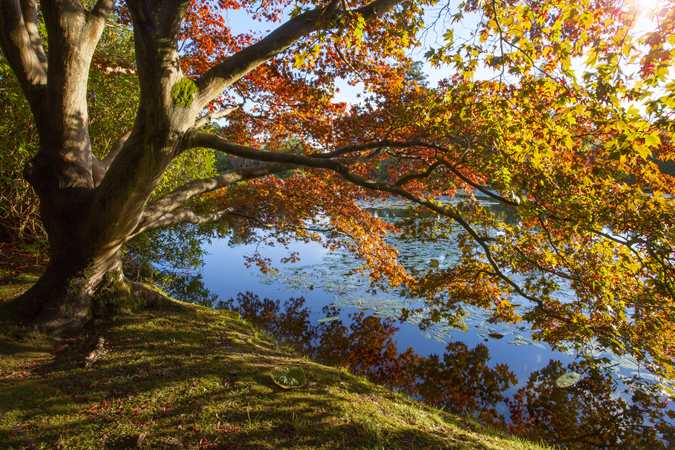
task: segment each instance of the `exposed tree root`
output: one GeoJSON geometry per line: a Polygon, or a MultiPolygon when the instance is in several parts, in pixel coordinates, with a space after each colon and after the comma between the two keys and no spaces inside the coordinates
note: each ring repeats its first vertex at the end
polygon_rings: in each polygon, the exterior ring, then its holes
{"type": "Polygon", "coordinates": [[[184,311],[195,311],[195,308],[166,296],[149,285],[130,281],[125,278],[118,280],[111,276],[92,293],[92,289],[81,288],[87,284],[81,279],[66,283],[62,280],[50,280],[51,277],[44,275],[33,287],[17,298],[3,303],[1,309],[14,318],[15,323],[31,330],[56,335],[77,331],[92,320],[109,320],[124,314],[131,314],[146,308],[163,308],[184,311]]]}

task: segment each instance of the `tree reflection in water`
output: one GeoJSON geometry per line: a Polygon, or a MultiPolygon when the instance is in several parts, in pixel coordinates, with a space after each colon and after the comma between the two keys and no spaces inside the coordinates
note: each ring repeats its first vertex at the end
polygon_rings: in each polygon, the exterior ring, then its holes
{"type": "Polygon", "coordinates": [[[635,388],[626,390],[628,401],[617,394],[617,385],[611,376],[597,372],[586,362],[575,362],[565,366],[559,361],[551,360],[547,366],[531,374],[526,386],[519,390],[511,402],[511,423],[507,426],[510,433],[530,438],[539,439],[573,449],[600,448],[627,449],[675,449],[675,428],[665,419],[674,417],[672,406],[635,388]],[[556,380],[566,373],[572,371],[582,374],[581,380],[570,388],[560,388],[556,386],[556,380]]]}
{"type": "MultiPolygon", "coordinates": [[[[392,335],[399,330],[393,319],[367,316],[362,312],[348,315],[349,325],[340,320],[312,325],[309,319],[309,308],[304,307],[304,298],[292,298],[283,303],[261,298],[248,292],[226,302],[219,302],[218,308],[236,310],[248,321],[274,335],[281,343],[291,345],[298,351],[322,363],[337,366],[347,366],[352,373],[366,376],[374,382],[420,397],[430,404],[458,414],[467,414],[477,417],[486,422],[504,422],[504,417],[495,410],[496,406],[507,399],[501,394],[516,383],[516,378],[506,365],[497,365],[494,369],[486,366],[490,356],[487,347],[481,344],[470,350],[463,342],[448,343],[444,356],[440,358],[436,355],[421,357],[410,348],[400,354],[392,335]]],[[[322,309],[327,316],[340,316],[341,309],[327,306],[322,309]]]]}
{"type": "MultiPolygon", "coordinates": [[[[497,364],[493,369],[487,366],[490,358],[488,348],[481,344],[470,350],[462,341],[447,344],[444,355],[419,356],[410,348],[403,352],[398,351],[393,335],[398,329],[393,319],[367,316],[362,312],[347,315],[348,326],[339,320],[313,325],[310,321],[310,309],[304,306],[305,298],[291,298],[282,305],[279,300],[261,299],[249,291],[225,302],[219,301],[216,308],[236,310],[249,322],[271,333],[283,344],[292,346],[298,351],[324,364],[348,367],[352,373],[366,376],[373,381],[405,392],[435,406],[457,414],[468,414],[517,435],[567,448],[667,449],[675,447],[675,429],[666,420],[674,418],[673,407],[636,389],[628,402],[616,394],[617,383],[610,376],[599,373],[584,362],[576,362],[564,367],[561,362],[553,360],[544,368],[531,374],[528,382],[511,400],[502,394],[518,381],[506,364],[497,364]],[[584,375],[577,384],[568,388],[557,388],[554,381],[569,370],[584,375]],[[511,410],[510,424],[495,408],[503,401],[511,410]]],[[[341,309],[326,305],[323,310],[327,317],[340,316],[341,309]]]]}

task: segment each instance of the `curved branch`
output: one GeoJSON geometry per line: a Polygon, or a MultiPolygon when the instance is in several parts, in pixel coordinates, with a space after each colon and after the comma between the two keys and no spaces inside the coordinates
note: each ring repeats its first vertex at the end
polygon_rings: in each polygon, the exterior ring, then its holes
{"type": "Polygon", "coordinates": [[[35,53],[45,73],[47,73],[48,67],[47,59],[39,33],[38,25],[37,4],[37,0],[21,0],[21,7],[26,29],[30,38],[33,50],[35,53]]]}
{"type": "Polygon", "coordinates": [[[160,228],[162,228],[179,223],[186,222],[194,224],[200,224],[218,221],[224,217],[234,212],[234,208],[228,208],[223,210],[202,215],[198,215],[187,209],[175,212],[171,212],[164,215],[161,218],[136,229],[134,233],[128,236],[125,242],[127,242],[139,235],[145,232],[160,228]]]}
{"type": "Polygon", "coordinates": [[[262,161],[283,163],[330,170],[339,174],[348,181],[367,189],[386,192],[405,198],[452,219],[472,230],[476,239],[482,239],[462,217],[460,213],[452,206],[440,206],[432,201],[413,194],[397,186],[368,179],[352,172],[344,162],[332,159],[325,159],[322,154],[310,155],[310,156],[264,151],[237,144],[219,136],[205,133],[193,132],[191,136],[187,139],[189,148],[203,147],[246,158],[262,161]]]}
{"type": "Polygon", "coordinates": [[[159,220],[167,214],[182,206],[187,201],[195,196],[228,186],[237,182],[260,177],[293,169],[298,167],[296,165],[282,164],[268,164],[262,166],[250,168],[243,168],[231,171],[225,174],[209,178],[191,181],[158,199],[147,204],[144,210],[142,218],[134,234],[135,235],[140,233],[139,229],[144,229],[151,224],[159,220]]]}
{"type": "Polygon", "coordinates": [[[102,160],[95,158],[93,159],[92,168],[92,177],[95,186],[98,186],[103,179],[112,162],[122,149],[127,140],[131,134],[131,129],[123,134],[113,142],[111,150],[102,160]]]}
{"type": "Polygon", "coordinates": [[[209,123],[214,120],[224,117],[237,110],[239,106],[228,108],[218,111],[209,114],[198,119],[195,123],[194,128],[199,128],[209,123]]]}
{"type": "MultiPolygon", "coordinates": [[[[446,152],[448,149],[429,142],[415,140],[402,142],[387,140],[383,140],[374,142],[344,147],[331,152],[312,155],[317,158],[323,158],[327,159],[353,152],[376,148],[388,147],[395,148],[423,147],[446,152]]],[[[451,163],[443,159],[439,159],[438,161],[433,163],[431,167],[421,174],[407,176],[402,178],[395,183],[399,186],[406,183],[412,179],[423,178],[427,176],[440,164],[444,165],[448,169],[465,183],[486,195],[505,204],[518,207],[520,203],[505,198],[490,191],[485,187],[474,182],[464,175],[451,163]]]]}
{"type": "Polygon", "coordinates": [[[122,149],[124,145],[127,141],[131,134],[131,130],[128,130],[115,140],[112,145],[111,151],[106,155],[102,161],[109,166],[122,149]]]}
{"type": "Polygon", "coordinates": [[[347,154],[367,150],[385,148],[383,147],[402,148],[414,147],[420,143],[417,141],[402,141],[404,142],[389,140],[380,140],[361,144],[353,145],[342,147],[333,151],[329,152],[313,154],[312,157],[324,159],[329,159],[341,156],[347,154]]]}
{"type": "Polygon", "coordinates": [[[13,71],[17,77],[25,94],[34,110],[40,106],[35,104],[36,98],[36,87],[46,85],[47,75],[35,50],[21,10],[19,0],[0,0],[0,45],[13,71]]]}
{"type": "Polygon", "coordinates": [[[416,173],[412,174],[402,177],[394,183],[397,186],[402,186],[412,180],[419,179],[427,178],[437,167],[441,165],[441,161],[436,161],[427,168],[427,169],[420,173],[416,173]]]}
{"type": "Polygon", "coordinates": [[[280,162],[330,170],[336,172],[349,182],[367,189],[386,192],[409,200],[458,223],[482,249],[485,256],[496,275],[512,288],[516,293],[538,305],[543,312],[562,321],[568,322],[572,320],[557,314],[546,307],[543,301],[527,293],[504,272],[494,258],[489,242],[492,238],[483,236],[466,221],[458,210],[452,206],[445,206],[406,191],[402,187],[370,180],[353,173],[346,165],[339,161],[321,158],[316,155],[309,156],[263,151],[233,143],[219,136],[205,133],[194,133],[188,140],[190,143],[189,148],[202,147],[224,152],[234,155],[263,161],[280,162]]]}
{"type": "Polygon", "coordinates": [[[105,24],[110,13],[116,2],[116,0],[98,0],[91,12],[92,16],[96,18],[97,20],[101,21],[105,24]]]}
{"type": "Polygon", "coordinates": [[[376,0],[360,8],[347,12],[339,12],[337,0],[332,0],[328,5],[310,10],[291,19],[282,25],[258,42],[241,50],[207,71],[196,83],[200,90],[195,100],[200,110],[226,88],[257,67],[284,51],[303,37],[317,31],[336,27],[337,20],[348,15],[361,15],[366,22],[371,21],[386,12],[404,0],[376,0]]]}

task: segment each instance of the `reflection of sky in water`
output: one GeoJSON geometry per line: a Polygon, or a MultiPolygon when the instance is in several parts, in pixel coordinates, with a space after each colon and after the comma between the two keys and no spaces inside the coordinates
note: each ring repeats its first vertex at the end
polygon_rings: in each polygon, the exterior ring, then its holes
{"type": "MultiPolygon", "coordinates": [[[[235,297],[240,292],[250,291],[264,298],[285,300],[291,297],[305,296],[307,306],[311,308],[313,324],[324,317],[320,308],[335,302],[336,294],[321,289],[320,285],[324,284],[340,290],[344,287],[358,285],[351,277],[338,278],[326,275],[331,270],[321,270],[321,274],[313,277],[311,281],[304,279],[304,285],[295,287],[276,281],[275,276],[288,281],[289,273],[299,268],[320,269],[329,261],[335,260],[327,250],[315,243],[291,245],[291,251],[300,251],[301,262],[279,266],[282,275],[262,276],[253,268],[245,268],[243,256],[255,252],[255,245],[240,245],[230,248],[225,240],[213,242],[209,247],[202,274],[206,287],[224,299],[235,297]]],[[[545,366],[550,359],[558,359],[565,363],[573,361],[570,356],[532,345],[514,345],[509,343],[514,336],[510,334],[499,340],[487,338],[487,330],[470,327],[466,333],[455,329],[450,332],[442,330],[443,338],[426,338],[427,331],[421,333],[417,325],[407,323],[398,325],[401,329],[395,334],[399,351],[404,351],[410,346],[419,356],[442,355],[445,350],[445,342],[460,340],[472,348],[481,343],[486,345],[490,351],[490,368],[499,363],[507,364],[517,377],[520,384],[505,393],[509,395],[525,384],[530,373],[545,366]]],[[[375,307],[382,302],[383,311],[394,311],[395,299],[384,294],[373,296],[362,294],[349,297],[357,302],[361,299],[362,307],[366,307],[365,300],[369,298],[377,299],[371,306],[375,307]]],[[[288,254],[285,249],[275,247],[260,249],[263,254],[276,262],[288,254]]],[[[360,309],[338,300],[337,304],[344,310],[343,316],[360,309]]],[[[504,405],[498,411],[508,416],[508,408],[504,405]]],[[[367,314],[375,313],[373,309],[363,311],[367,314]]],[[[498,326],[490,326],[489,330],[499,330],[498,326]]],[[[365,282],[360,286],[361,290],[366,286],[365,282]]]]}
{"type": "MultiPolygon", "coordinates": [[[[529,408],[532,401],[533,440],[541,440],[549,430],[557,430],[564,439],[575,435],[565,435],[566,424],[575,422],[581,425],[577,433],[601,436],[645,436],[649,410],[641,410],[634,423],[614,421],[618,406],[608,399],[621,399],[632,406],[631,394],[623,380],[638,373],[639,367],[631,358],[617,357],[598,350],[593,357],[609,357],[616,366],[610,370],[616,383],[608,382],[606,391],[594,384],[593,378],[575,365],[575,352],[563,353],[552,351],[548,345],[532,342],[528,324],[490,324],[485,322],[486,315],[483,309],[468,307],[465,321],[467,328],[466,332],[442,324],[421,332],[413,318],[412,323],[396,324],[399,329],[393,336],[400,354],[410,348],[421,358],[435,354],[442,358],[454,355],[446,352],[446,342],[461,341],[471,350],[481,343],[489,349],[489,359],[482,368],[471,368],[469,373],[480,379],[488,368],[499,372],[497,365],[502,364],[516,376],[516,385],[507,390],[508,383],[499,389],[500,398],[508,399],[509,404],[498,400],[491,408],[503,417],[506,423],[518,425],[518,416],[513,416],[513,406],[523,399],[522,395],[535,395],[525,399],[529,408]],[[585,385],[578,391],[564,389],[556,391],[555,382],[567,370],[580,370],[583,374],[578,386],[585,385]],[[568,410],[577,411],[577,416],[566,416],[568,410]],[[528,384],[529,376],[536,377],[533,385],[528,384]],[[560,367],[552,372],[552,367],[560,367]]],[[[292,297],[305,297],[304,307],[312,309],[307,322],[316,326],[327,315],[321,311],[324,306],[333,305],[341,309],[340,318],[345,328],[355,323],[347,316],[358,312],[383,317],[395,317],[402,307],[422,305],[395,291],[371,295],[366,292],[370,286],[368,279],[357,275],[347,275],[360,263],[342,252],[330,252],[317,243],[295,243],[287,250],[279,246],[258,248],[263,257],[269,258],[282,273],[274,275],[263,275],[255,268],[245,268],[244,255],[251,256],[256,250],[256,245],[237,245],[231,248],[226,240],[216,240],[207,247],[208,254],[201,272],[205,286],[224,300],[237,297],[238,293],[251,292],[259,297],[284,302],[292,297]],[[301,260],[297,263],[283,265],[278,262],[290,252],[299,252],[301,260]]],[[[440,269],[450,264],[456,250],[449,241],[432,244],[407,243],[390,237],[389,242],[401,252],[400,258],[408,268],[430,269],[429,259],[439,260],[440,269]]],[[[377,208],[370,211],[388,221],[402,216],[401,208],[377,208]]],[[[562,288],[557,296],[562,301],[572,301],[575,295],[561,283],[562,288]]],[[[521,314],[529,307],[526,300],[514,297],[512,301],[517,304],[521,314]]],[[[499,219],[507,221],[518,220],[514,215],[498,214],[499,219]]],[[[438,394],[443,398],[444,393],[432,391],[431,404],[438,394]]],[[[436,387],[436,380],[432,378],[428,380],[436,387]]],[[[422,374],[417,380],[427,380],[422,374]]],[[[674,423],[665,416],[666,423],[674,423]]],[[[652,448],[650,444],[639,448],[652,448]]]]}

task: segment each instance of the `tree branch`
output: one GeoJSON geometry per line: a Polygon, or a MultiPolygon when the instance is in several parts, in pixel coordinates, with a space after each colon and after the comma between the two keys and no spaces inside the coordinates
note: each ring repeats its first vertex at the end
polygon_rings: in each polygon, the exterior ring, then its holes
{"type": "Polygon", "coordinates": [[[336,172],[349,182],[367,189],[386,192],[409,200],[458,223],[467,233],[482,249],[485,256],[496,275],[512,288],[516,293],[538,305],[543,312],[562,321],[568,322],[570,319],[565,318],[546,308],[543,301],[527,293],[504,272],[494,258],[489,242],[491,239],[483,236],[467,222],[456,208],[450,205],[445,206],[406,191],[402,187],[370,180],[353,173],[346,165],[339,161],[320,158],[318,154],[309,156],[263,151],[236,144],[216,135],[195,132],[188,141],[190,142],[189,148],[201,147],[208,148],[238,156],[262,161],[279,162],[329,170],[336,172]]]}
{"type": "MultiPolygon", "coordinates": [[[[298,167],[296,165],[282,164],[266,164],[268,165],[250,168],[243,168],[231,171],[225,174],[204,179],[196,180],[190,182],[156,200],[151,202],[146,205],[142,218],[136,230],[142,229],[159,220],[167,214],[182,206],[186,202],[195,196],[228,186],[237,182],[260,177],[293,169],[298,167]]],[[[133,234],[137,235],[141,231],[137,231],[133,234]]]]}
{"type": "Polygon", "coordinates": [[[98,0],[91,12],[92,16],[93,16],[98,20],[102,20],[104,25],[110,13],[116,2],[116,0],[98,0]]]}
{"type": "Polygon", "coordinates": [[[0,45],[7,59],[34,111],[42,105],[36,105],[36,87],[46,85],[47,79],[47,74],[33,46],[18,0],[0,0],[0,45]]]}
{"type": "Polygon", "coordinates": [[[383,14],[404,0],[376,0],[367,5],[349,12],[340,12],[338,8],[338,0],[332,0],[328,5],[308,11],[291,19],[258,42],[239,51],[221,63],[212,67],[196,82],[200,90],[195,101],[200,109],[226,88],[257,67],[284,51],[300,39],[316,31],[333,28],[337,19],[349,15],[361,15],[366,22],[370,21],[383,14]]]}
{"type": "MultiPolygon", "coordinates": [[[[348,181],[367,189],[386,192],[405,198],[430,209],[438,213],[457,221],[464,226],[471,228],[454,207],[450,206],[440,206],[427,199],[415,195],[397,186],[368,179],[360,176],[351,171],[343,161],[323,158],[321,153],[310,156],[264,151],[233,143],[220,136],[206,133],[194,132],[187,140],[188,142],[187,148],[209,148],[233,155],[261,161],[283,163],[330,170],[339,174],[348,181]]],[[[476,239],[480,238],[474,231],[476,239]]]]}
{"type": "Polygon", "coordinates": [[[95,186],[98,186],[105,175],[112,162],[122,149],[127,140],[131,134],[131,129],[123,134],[113,142],[111,151],[101,160],[94,158],[92,166],[92,176],[95,186]]]}
{"type": "Polygon", "coordinates": [[[45,53],[39,33],[38,25],[37,4],[37,0],[21,0],[21,8],[26,28],[34,51],[45,73],[47,73],[48,68],[47,57],[45,53]]]}
{"type": "Polygon", "coordinates": [[[237,110],[240,106],[235,106],[211,113],[198,119],[195,123],[194,128],[199,128],[209,123],[214,120],[224,117],[237,110]]]}
{"type": "MultiPolygon", "coordinates": [[[[93,37],[94,35],[97,43],[104,29],[109,16],[117,0],[97,0],[97,1],[90,13],[87,14],[89,20],[85,29],[87,34],[93,37]]],[[[92,56],[93,54],[93,48],[92,50],[92,56]]]]}
{"type": "Polygon", "coordinates": [[[441,161],[436,161],[429,166],[426,170],[420,173],[409,174],[409,175],[402,177],[394,183],[397,186],[402,186],[411,181],[415,179],[420,179],[427,178],[437,167],[441,165],[441,161]]]}
{"type": "Polygon", "coordinates": [[[164,215],[161,218],[136,229],[135,232],[127,237],[126,242],[145,232],[155,229],[167,227],[179,223],[186,222],[194,224],[200,224],[218,221],[224,217],[234,212],[234,208],[232,207],[219,211],[202,215],[198,215],[187,209],[175,212],[171,212],[164,215]]]}
{"type": "Polygon", "coordinates": [[[111,150],[104,158],[105,159],[101,160],[109,166],[111,162],[112,162],[122,149],[124,145],[130,136],[131,134],[131,130],[128,130],[113,142],[111,150]]]}

